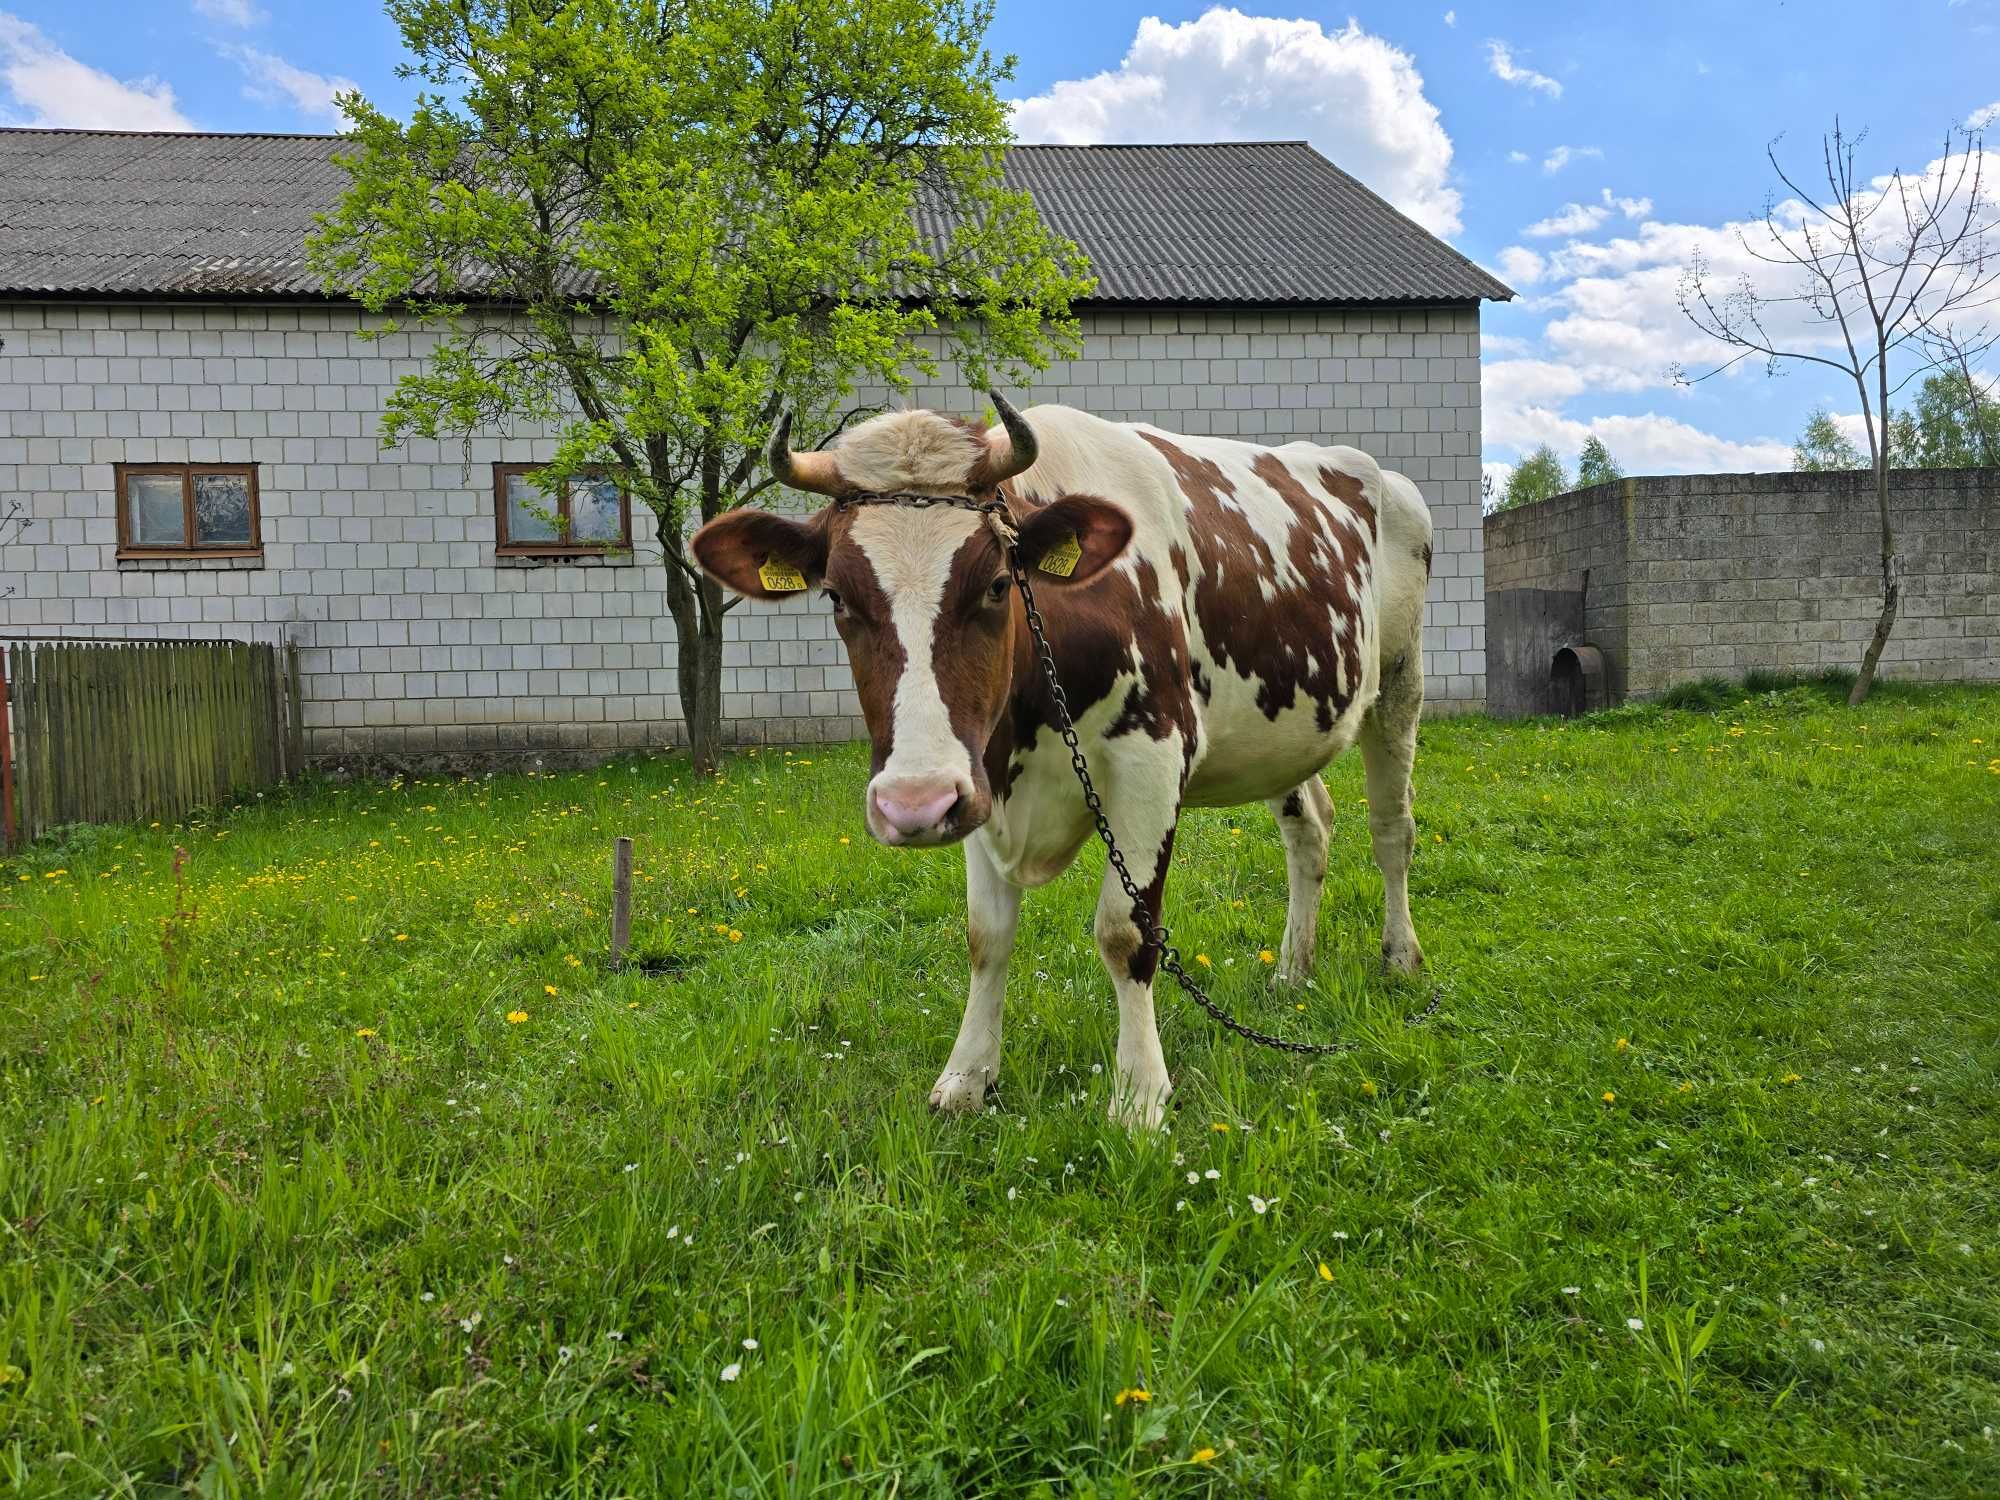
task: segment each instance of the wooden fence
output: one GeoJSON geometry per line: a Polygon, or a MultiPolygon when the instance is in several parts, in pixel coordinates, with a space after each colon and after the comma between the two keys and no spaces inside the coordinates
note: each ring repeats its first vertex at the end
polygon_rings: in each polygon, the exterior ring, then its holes
{"type": "Polygon", "coordinates": [[[7,759],[17,817],[5,821],[8,839],[30,840],[67,823],[170,819],[297,774],[302,767],[302,731],[296,648],[231,642],[99,642],[19,640],[6,648],[5,710],[0,716],[0,759],[7,759]]]}

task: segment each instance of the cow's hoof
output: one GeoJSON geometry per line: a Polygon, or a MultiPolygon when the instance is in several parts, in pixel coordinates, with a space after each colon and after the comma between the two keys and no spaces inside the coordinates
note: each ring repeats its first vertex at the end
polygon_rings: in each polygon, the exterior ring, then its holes
{"type": "Polygon", "coordinates": [[[983,1107],[991,1073],[986,1070],[967,1072],[948,1070],[940,1076],[929,1096],[931,1108],[948,1113],[976,1112],[983,1107]]]}
{"type": "Polygon", "coordinates": [[[1122,1093],[1110,1103],[1108,1114],[1112,1122],[1132,1131],[1157,1131],[1165,1126],[1167,1100],[1172,1086],[1164,1081],[1156,1086],[1144,1086],[1122,1093]]]}
{"type": "Polygon", "coordinates": [[[1382,954],[1384,965],[1390,972],[1405,975],[1415,975],[1423,969],[1424,955],[1416,939],[1412,936],[1401,941],[1385,938],[1382,945],[1382,954]]]}

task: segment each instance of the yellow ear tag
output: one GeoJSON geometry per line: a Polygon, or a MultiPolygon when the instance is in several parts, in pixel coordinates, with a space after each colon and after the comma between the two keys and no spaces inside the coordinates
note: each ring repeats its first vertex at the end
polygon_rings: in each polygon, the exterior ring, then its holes
{"type": "Polygon", "coordinates": [[[774,559],[767,559],[758,569],[759,580],[766,589],[775,593],[804,591],[808,586],[807,581],[794,567],[774,559]]]}
{"type": "Polygon", "coordinates": [[[1042,554],[1037,565],[1041,571],[1063,578],[1072,576],[1082,556],[1081,548],[1074,533],[1065,535],[1042,554]]]}

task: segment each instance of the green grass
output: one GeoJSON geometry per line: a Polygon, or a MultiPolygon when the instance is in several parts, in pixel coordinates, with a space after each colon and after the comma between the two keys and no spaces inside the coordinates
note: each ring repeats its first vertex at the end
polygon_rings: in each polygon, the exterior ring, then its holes
{"type": "Polygon", "coordinates": [[[1735,698],[1717,714],[1631,708],[1573,724],[1436,721],[1423,727],[1413,908],[1444,1004],[1428,1028],[1401,1027],[1425,992],[1376,972],[1379,899],[1353,759],[1329,772],[1338,814],[1318,976],[1297,1012],[1257,958],[1283,926],[1283,855],[1262,808],[1188,818],[1167,906],[1183,948],[1211,956],[1218,993],[1253,1019],[1362,1045],[1318,1064],[1248,1049],[1162,993],[1179,1106],[1167,1136],[1132,1139],[1105,1121],[1116,1017],[1089,935],[1098,856],[1028,900],[1015,962],[1000,1105],[979,1118],[933,1118],[924,1099],[954,1035],[964,979],[960,858],[876,849],[859,829],[860,752],[763,752],[708,783],[670,759],[557,776],[304,788],[179,827],[79,831],[0,870],[0,1494],[408,1494],[1162,1494],[1991,1495],[2000,1491],[2000,1019],[2000,694],[1890,689],[1857,714],[1808,685],[1735,698]],[[603,967],[610,839],[638,838],[637,938],[648,972],[603,967]]]}

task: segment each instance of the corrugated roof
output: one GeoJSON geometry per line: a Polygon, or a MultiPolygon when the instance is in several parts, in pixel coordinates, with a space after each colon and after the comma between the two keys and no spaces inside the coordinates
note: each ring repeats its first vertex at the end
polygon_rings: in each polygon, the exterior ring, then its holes
{"type": "MultiPolygon", "coordinates": [[[[1207,304],[1335,304],[1469,301],[1512,297],[1506,286],[1408,219],[1303,142],[1129,146],[1015,146],[1006,153],[1006,180],[1031,194],[1044,221],[1087,251],[1098,279],[1096,302],[1207,304]]],[[[337,136],[70,131],[0,128],[0,295],[318,297],[323,289],[306,268],[303,246],[315,214],[332,208],[348,181],[332,159],[344,142],[337,136]]]]}

